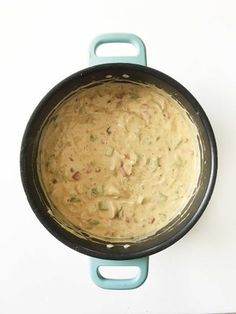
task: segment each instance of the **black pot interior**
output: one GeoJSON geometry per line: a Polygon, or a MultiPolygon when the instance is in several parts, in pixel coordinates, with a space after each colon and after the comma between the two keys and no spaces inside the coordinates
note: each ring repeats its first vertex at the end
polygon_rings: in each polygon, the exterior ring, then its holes
{"type": "Polygon", "coordinates": [[[101,258],[112,259],[128,259],[140,257],[152,254],[162,250],[174,243],[184,235],[197,222],[207,205],[213,190],[216,176],[217,166],[217,155],[215,139],[211,126],[203,110],[195,99],[184,87],[174,80],[166,75],[160,72],[147,67],[131,64],[107,64],[92,67],[76,73],[60,83],[47,94],[36,108],[31,117],[26,128],[22,143],[21,152],[21,175],[24,188],[29,202],[36,215],[43,225],[59,240],[70,247],[85,254],[101,258]],[[124,247],[124,243],[117,243],[112,247],[107,246],[108,242],[83,238],[78,237],[62,227],[46,210],[49,205],[40,185],[36,165],[37,150],[40,133],[39,131],[50,113],[59,102],[70,93],[80,87],[92,82],[96,82],[104,79],[107,75],[124,80],[128,79],[137,82],[152,84],[165,90],[181,103],[187,110],[191,118],[198,128],[202,150],[201,174],[199,180],[199,187],[195,196],[183,212],[155,235],[139,242],[131,243],[129,247],[124,247]]]}

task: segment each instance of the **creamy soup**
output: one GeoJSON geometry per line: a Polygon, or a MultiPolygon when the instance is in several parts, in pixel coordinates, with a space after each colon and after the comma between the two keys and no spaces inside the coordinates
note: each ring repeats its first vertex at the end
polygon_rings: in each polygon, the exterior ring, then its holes
{"type": "Polygon", "coordinates": [[[200,166],[200,153],[196,128],[185,111],[176,100],[164,91],[154,86],[117,82],[108,82],[93,87],[80,89],[59,104],[45,125],[41,135],[38,157],[38,171],[44,191],[54,208],[72,225],[88,234],[98,238],[120,241],[144,238],[156,232],[168,223],[181,212],[189,201],[197,184],[200,166]]]}

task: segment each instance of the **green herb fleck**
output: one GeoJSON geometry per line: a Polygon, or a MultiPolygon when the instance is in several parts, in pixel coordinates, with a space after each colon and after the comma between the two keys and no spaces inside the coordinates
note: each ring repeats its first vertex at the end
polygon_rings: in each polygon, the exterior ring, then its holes
{"type": "Polygon", "coordinates": [[[90,219],[88,220],[89,224],[94,225],[98,225],[100,222],[98,220],[94,219],[90,219]]]}
{"type": "Polygon", "coordinates": [[[168,198],[168,196],[161,192],[159,192],[159,196],[161,201],[166,201],[168,198]]]}
{"type": "Polygon", "coordinates": [[[90,139],[92,142],[96,141],[97,137],[96,135],[90,134],[90,139]]]}
{"type": "Polygon", "coordinates": [[[175,151],[183,142],[182,138],[176,145],[174,149],[175,151]]]}
{"type": "Polygon", "coordinates": [[[93,159],[90,163],[91,166],[95,166],[96,164],[96,163],[93,159]]]}

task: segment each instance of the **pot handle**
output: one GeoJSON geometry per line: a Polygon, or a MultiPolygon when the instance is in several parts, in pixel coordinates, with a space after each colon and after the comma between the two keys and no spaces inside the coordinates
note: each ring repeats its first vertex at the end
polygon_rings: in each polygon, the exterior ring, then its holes
{"type": "MultiPolygon", "coordinates": [[[[140,258],[127,260],[110,260],[95,258],[90,258],[90,271],[91,277],[95,284],[100,287],[105,289],[124,290],[137,288],[143,284],[147,277],[148,273],[149,256],[140,258]],[[132,278],[126,279],[117,279],[107,278],[103,277],[99,269],[102,266],[120,266],[125,267],[133,266],[138,268],[138,272],[136,276],[132,278]]],[[[147,65],[146,54],[146,49],[144,44],[142,40],[137,36],[133,34],[129,33],[107,33],[96,37],[92,42],[89,49],[89,65],[95,65],[107,63],[130,63],[143,65],[147,65]],[[138,52],[136,55],[130,56],[97,56],[96,51],[99,46],[108,43],[129,43],[133,45],[137,48],[138,52]]]]}
{"type": "Polygon", "coordinates": [[[140,258],[127,260],[108,260],[96,258],[90,258],[90,271],[91,277],[94,283],[98,286],[105,289],[116,290],[125,290],[137,288],[143,284],[147,277],[148,273],[148,266],[149,256],[140,258]],[[132,278],[125,279],[121,279],[105,278],[101,273],[99,269],[100,266],[120,266],[124,267],[131,266],[138,268],[138,272],[136,276],[132,278]]]}
{"type": "Polygon", "coordinates": [[[142,40],[137,36],[133,34],[129,33],[107,33],[99,36],[95,38],[92,42],[90,46],[89,53],[89,65],[95,65],[107,63],[131,63],[145,65],[147,64],[146,59],[146,49],[144,44],[142,40]],[[97,56],[96,51],[99,46],[108,43],[129,43],[135,46],[138,51],[137,55],[131,56],[97,56]]]}

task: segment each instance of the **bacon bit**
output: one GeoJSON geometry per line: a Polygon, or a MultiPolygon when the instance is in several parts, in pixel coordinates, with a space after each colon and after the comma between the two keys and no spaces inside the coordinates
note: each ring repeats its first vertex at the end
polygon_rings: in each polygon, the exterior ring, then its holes
{"type": "Polygon", "coordinates": [[[122,176],[127,177],[128,176],[123,167],[119,168],[121,169],[121,172],[122,176]]]}
{"type": "Polygon", "coordinates": [[[123,161],[121,161],[121,164],[120,168],[122,176],[127,177],[128,175],[125,170],[124,167],[123,161]]]}
{"type": "Polygon", "coordinates": [[[149,225],[150,224],[153,224],[155,221],[155,217],[150,217],[148,220],[149,225]]]}
{"type": "Polygon", "coordinates": [[[74,173],[72,177],[74,180],[78,181],[80,178],[80,172],[78,171],[74,173]]]}
{"type": "Polygon", "coordinates": [[[142,119],[147,123],[149,123],[150,117],[151,119],[150,113],[146,110],[142,110],[144,111],[140,112],[142,119]]]}
{"type": "Polygon", "coordinates": [[[121,163],[121,167],[120,165],[121,169],[120,167],[121,171],[121,174],[125,177],[130,176],[132,173],[132,164],[129,159],[127,162],[127,158],[124,162],[122,160],[121,163]]]}

